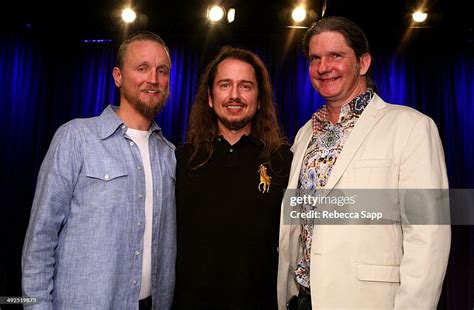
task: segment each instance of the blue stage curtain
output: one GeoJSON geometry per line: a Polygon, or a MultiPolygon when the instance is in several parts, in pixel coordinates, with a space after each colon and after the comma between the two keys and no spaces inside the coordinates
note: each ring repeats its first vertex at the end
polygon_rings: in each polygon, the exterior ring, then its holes
{"type": "MultiPolygon", "coordinates": [[[[115,46],[111,43],[76,43],[72,46],[68,45],[61,49],[57,43],[52,45],[25,33],[0,36],[0,136],[4,146],[0,159],[2,204],[1,229],[2,241],[0,277],[0,296],[20,296],[20,257],[24,234],[27,226],[37,173],[55,130],[62,124],[74,118],[99,115],[107,104],[118,104],[119,96],[113,82],[112,71],[115,60],[115,46]]],[[[450,183],[452,188],[474,188],[474,148],[472,143],[474,106],[474,69],[472,52],[455,52],[451,55],[433,55],[399,54],[381,50],[373,54],[373,76],[382,98],[388,102],[411,106],[432,117],[438,126],[444,145],[450,183]]],[[[258,48],[247,46],[261,56],[268,67],[271,76],[280,122],[291,142],[298,130],[325,101],[314,91],[309,80],[308,64],[302,52],[297,48],[282,50],[271,46],[258,48]]],[[[167,138],[176,144],[183,143],[188,116],[201,73],[204,67],[202,51],[182,44],[170,45],[172,64],[169,101],[157,120],[167,138]]],[[[474,230],[469,227],[453,227],[453,243],[444,296],[440,304],[441,309],[455,309],[472,307],[474,285],[472,265],[474,261],[474,230]]]]}
{"type": "Polygon", "coordinates": [[[172,66],[170,76],[170,95],[165,107],[157,118],[157,122],[162,129],[165,136],[176,144],[183,142],[185,138],[185,132],[188,120],[188,117],[193,99],[198,86],[199,68],[199,53],[194,52],[185,47],[173,47],[170,52],[172,66]]]}

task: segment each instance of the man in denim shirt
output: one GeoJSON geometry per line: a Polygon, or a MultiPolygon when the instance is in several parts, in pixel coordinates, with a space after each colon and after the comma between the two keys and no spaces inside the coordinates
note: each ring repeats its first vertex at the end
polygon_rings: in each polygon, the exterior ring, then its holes
{"type": "Polygon", "coordinates": [[[174,182],[175,168],[174,146],[164,138],[160,129],[153,120],[166,102],[169,92],[169,75],[171,64],[168,50],[161,37],[149,32],[140,32],[131,36],[120,46],[113,74],[116,86],[120,88],[120,107],[108,106],[99,117],[74,120],[60,127],[56,133],[41,168],[22,255],[22,283],[24,296],[37,299],[27,309],[169,309],[172,301],[175,277],[176,231],[174,182]]]}

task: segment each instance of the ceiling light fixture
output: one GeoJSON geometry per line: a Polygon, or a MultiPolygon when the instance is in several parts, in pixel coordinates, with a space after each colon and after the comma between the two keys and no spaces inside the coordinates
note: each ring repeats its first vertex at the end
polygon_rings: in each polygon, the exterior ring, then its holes
{"type": "Polygon", "coordinates": [[[428,17],[428,15],[427,13],[420,10],[416,10],[412,15],[412,19],[417,23],[422,23],[426,21],[428,17]]]}
{"type": "Polygon", "coordinates": [[[224,16],[225,15],[225,11],[223,7],[216,5],[215,5],[211,7],[208,7],[207,15],[208,19],[212,22],[217,22],[221,20],[224,16]]]}
{"type": "Polygon", "coordinates": [[[228,23],[232,23],[235,19],[235,15],[236,11],[235,8],[230,8],[228,11],[227,15],[227,19],[228,23]]]}
{"type": "Polygon", "coordinates": [[[294,8],[292,12],[291,16],[293,20],[293,21],[298,22],[298,23],[303,21],[306,17],[306,11],[304,7],[303,6],[299,6],[295,8],[294,8]]]}
{"type": "Polygon", "coordinates": [[[122,20],[126,23],[130,23],[134,22],[136,18],[136,14],[135,11],[129,8],[125,8],[127,9],[122,10],[122,15],[121,13],[122,20]]]}

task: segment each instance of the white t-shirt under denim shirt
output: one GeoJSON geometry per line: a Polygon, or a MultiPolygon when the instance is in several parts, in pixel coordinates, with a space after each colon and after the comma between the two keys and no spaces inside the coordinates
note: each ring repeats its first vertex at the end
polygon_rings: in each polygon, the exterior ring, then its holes
{"type": "Polygon", "coordinates": [[[145,185],[146,189],[145,200],[145,221],[144,242],[144,246],[142,256],[142,272],[141,285],[139,299],[145,299],[151,295],[151,253],[152,231],[153,198],[153,187],[148,140],[151,133],[150,131],[144,131],[128,128],[127,134],[137,145],[140,151],[143,165],[143,169],[145,176],[145,185]]]}

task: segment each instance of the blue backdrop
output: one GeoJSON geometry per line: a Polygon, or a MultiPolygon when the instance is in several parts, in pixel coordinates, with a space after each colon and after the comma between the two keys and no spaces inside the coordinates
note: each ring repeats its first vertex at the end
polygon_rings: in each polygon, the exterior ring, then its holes
{"type": "MultiPolygon", "coordinates": [[[[28,221],[37,173],[53,134],[60,125],[74,118],[96,116],[109,104],[118,103],[118,93],[114,85],[111,73],[115,59],[115,43],[89,43],[77,42],[67,45],[41,40],[25,32],[0,36],[0,136],[4,146],[0,157],[1,177],[1,243],[0,296],[20,296],[20,260],[22,244],[28,221]]],[[[445,151],[450,183],[452,188],[474,188],[474,151],[472,142],[474,106],[474,57],[471,51],[457,51],[447,54],[401,53],[380,49],[373,53],[373,75],[381,96],[388,102],[409,105],[432,117],[439,128],[445,151]]],[[[291,142],[298,130],[323,102],[309,83],[307,62],[299,48],[295,46],[282,50],[273,44],[257,45],[240,45],[258,53],[267,65],[271,74],[280,122],[291,142]]],[[[207,48],[203,57],[203,49],[188,47],[184,41],[170,44],[172,62],[170,99],[157,120],[167,137],[177,145],[183,141],[189,111],[204,65],[219,47],[207,48]]],[[[474,289],[474,228],[466,226],[453,228],[453,246],[440,308],[447,309],[473,308],[474,303],[472,293],[474,289]]]]}

